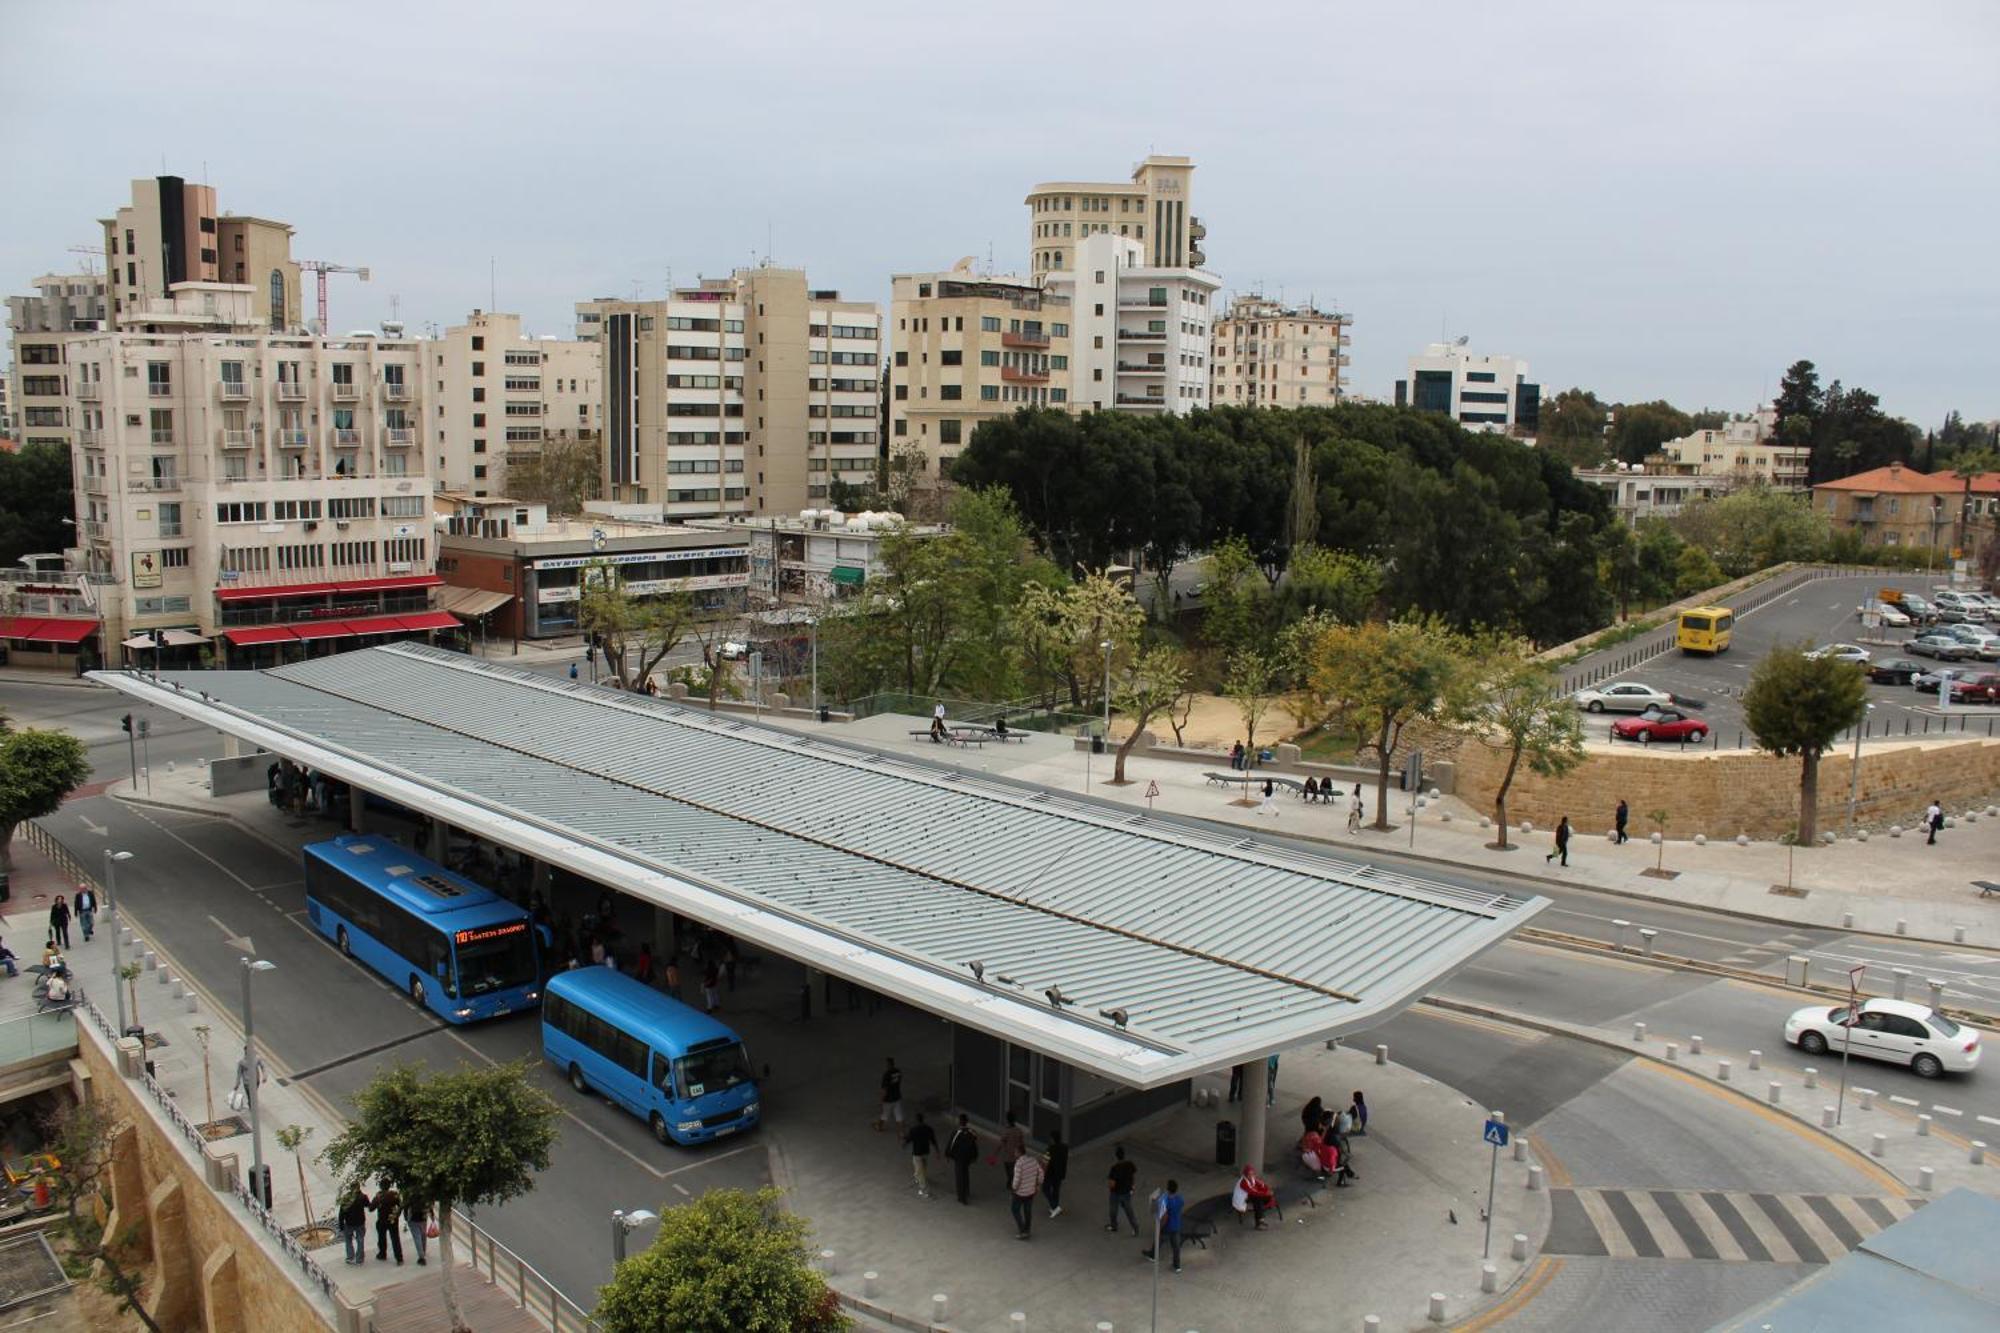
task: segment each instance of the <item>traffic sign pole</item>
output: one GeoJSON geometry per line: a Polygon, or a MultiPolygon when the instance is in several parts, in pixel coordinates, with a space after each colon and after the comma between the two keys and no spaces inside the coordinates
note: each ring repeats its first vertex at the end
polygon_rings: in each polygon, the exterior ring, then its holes
{"type": "Polygon", "coordinates": [[[1836,1107],[1836,1126],[1844,1125],[1844,1105],[1848,1074],[1853,1026],[1858,1020],[1859,998],[1858,986],[1866,968],[1864,964],[1849,969],[1850,988],[1848,1021],[1844,1024],[1843,1053],[1840,1084],[1836,1107]]]}
{"type": "Polygon", "coordinates": [[[1507,1143],[1508,1133],[1504,1113],[1496,1110],[1491,1113],[1485,1124],[1483,1137],[1491,1146],[1491,1161],[1489,1175],[1489,1187],[1485,1210],[1485,1229],[1482,1259],[1491,1259],[1491,1241],[1494,1215],[1497,1210],[1496,1192],[1497,1188],[1497,1166],[1499,1150],[1507,1143]]]}

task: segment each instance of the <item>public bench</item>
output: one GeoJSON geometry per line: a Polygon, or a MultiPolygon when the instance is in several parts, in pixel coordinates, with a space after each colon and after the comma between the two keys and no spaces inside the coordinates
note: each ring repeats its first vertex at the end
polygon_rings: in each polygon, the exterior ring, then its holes
{"type": "Polygon", "coordinates": [[[1980,892],[1980,897],[1984,898],[2000,894],[2000,882],[1981,880],[1971,882],[1980,892]]]}

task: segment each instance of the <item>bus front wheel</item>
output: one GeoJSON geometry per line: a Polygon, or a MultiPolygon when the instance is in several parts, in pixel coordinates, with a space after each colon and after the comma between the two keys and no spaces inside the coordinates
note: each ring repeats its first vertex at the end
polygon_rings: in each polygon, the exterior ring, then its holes
{"type": "Polygon", "coordinates": [[[568,1073],[569,1081],[573,1089],[579,1093],[587,1092],[587,1085],[579,1065],[573,1062],[569,1065],[568,1073]]]}
{"type": "Polygon", "coordinates": [[[656,1112],[651,1115],[650,1126],[653,1134],[657,1141],[664,1145],[672,1145],[673,1139],[664,1118],[656,1112]]]}
{"type": "Polygon", "coordinates": [[[345,926],[339,926],[337,930],[336,938],[338,950],[345,956],[351,957],[352,953],[348,931],[345,926]]]}
{"type": "Polygon", "coordinates": [[[423,982],[420,978],[413,976],[409,983],[409,994],[414,1003],[421,1007],[426,1006],[426,990],[423,982]]]}

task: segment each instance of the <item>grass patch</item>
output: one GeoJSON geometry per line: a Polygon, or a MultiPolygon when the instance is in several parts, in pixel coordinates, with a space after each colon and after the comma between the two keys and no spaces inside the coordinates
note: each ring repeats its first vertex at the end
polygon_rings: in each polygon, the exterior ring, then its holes
{"type": "Polygon", "coordinates": [[[1308,736],[1296,738],[1294,742],[1300,746],[1302,761],[1335,764],[1354,764],[1360,762],[1353,737],[1322,729],[1308,736]]]}

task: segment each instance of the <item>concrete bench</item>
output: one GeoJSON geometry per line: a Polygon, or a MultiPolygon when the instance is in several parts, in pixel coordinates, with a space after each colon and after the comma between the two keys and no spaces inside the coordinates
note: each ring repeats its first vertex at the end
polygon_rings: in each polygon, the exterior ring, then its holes
{"type": "Polygon", "coordinates": [[[2000,882],[1981,880],[1972,882],[1973,886],[1979,889],[1982,898],[2000,894],[2000,882]]]}

